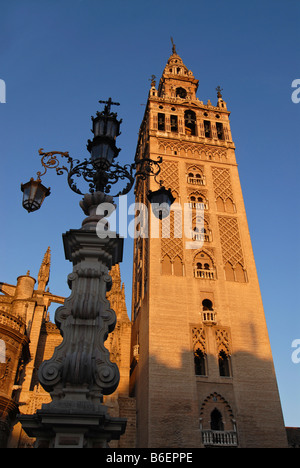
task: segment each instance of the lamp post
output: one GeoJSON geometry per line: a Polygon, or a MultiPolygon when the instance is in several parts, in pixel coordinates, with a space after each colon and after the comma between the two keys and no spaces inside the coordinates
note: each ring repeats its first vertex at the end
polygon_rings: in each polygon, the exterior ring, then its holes
{"type": "MultiPolygon", "coordinates": [[[[103,401],[103,396],[114,392],[119,382],[119,373],[117,365],[111,362],[108,350],[103,346],[109,332],[113,332],[116,322],[116,316],[106,298],[106,292],[111,288],[111,278],[109,272],[113,265],[122,261],[123,239],[108,232],[106,238],[99,238],[96,233],[96,225],[104,217],[96,213],[99,203],[113,203],[113,197],[110,193],[111,187],[119,181],[127,180],[126,186],[114,196],[128,193],[137,178],[157,177],[160,172],[161,157],[154,161],[148,158],[137,160],[122,167],[115,161],[120,151],[115,145],[121,122],[111,110],[111,105],[120,105],[109,101],[98,101],[105,104],[104,110],[92,117],[93,127],[93,140],[88,140],[87,148],[91,156],[83,161],[73,160],[67,152],[46,152],[39,150],[44,171],[37,173],[37,180],[31,179],[28,183],[20,185],[23,192],[23,206],[29,212],[39,210],[46,196],[50,195],[50,189],[42,186],[41,177],[50,169],[55,169],[58,175],[66,173],[69,186],[75,193],[85,195],[79,204],[87,216],[83,221],[81,229],[72,229],[63,235],[64,248],[66,258],[73,263],[73,271],[68,277],[68,283],[72,293],[55,312],[55,321],[63,337],[63,341],[55,350],[51,359],[43,362],[39,369],[39,380],[44,389],[50,393],[52,400],[50,404],[44,404],[34,415],[20,415],[19,418],[26,433],[31,437],[36,437],[36,447],[107,447],[109,440],[117,439],[125,432],[126,420],[121,418],[111,418],[103,401]],[[89,193],[82,194],[73,179],[81,175],[89,185],[89,193]],[[59,157],[68,163],[69,167],[60,164],[59,157]]],[[[173,201],[171,193],[165,189],[159,181],[160,187],[158,191],[149,193],[149,200],[153,199],[157,202],[166,202],[170,205],[173,201]]]]}

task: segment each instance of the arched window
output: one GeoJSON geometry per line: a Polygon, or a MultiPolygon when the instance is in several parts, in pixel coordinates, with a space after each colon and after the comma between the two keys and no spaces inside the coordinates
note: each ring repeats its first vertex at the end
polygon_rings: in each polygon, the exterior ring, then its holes
{"type": "Polygon", "coordinates": [[[189,184],[198,185],[205,185],[205,177],[203,174],[202,170],[196,166],[189,168],[187,176],[187,181],[189,184]]]}
{"type": "Polygon", "coordinates": [[[225,211],[229,213],[233,213],[237,210],[235,210],[235,206],[232,200],[230,199],[232,198],[227,198],[225,202],[225,211]]]}
{"type": "Polygon", "coordinates": [[[204,185],[204,180],[202,174],[189,172],[188,175],[188,182],[189,184],[200,185],[204,185]]]}
{"type": "Polygon", "coordinates": [[[179,98],[185,99],[187,95],[187,91],[183,88],[182,87],[178,87],[177,89],[176,87],[176,97],[181,97],[179,98]]]}
{"type": "Polygon", "coordinates": [[[203,220],[203,217],[195,217],[192,222],[193,227],[192,230],[191,236],[193,240],[206,242],[210,242],[211,240],[211,230],[210,230],[206,219],[203,220]]]}
{"type": "Polygon", "coordinates": [[[208,205],[207,200],[204,195],[203,195],[198,192],[194,192],[193,194],[190,194],[189,199],[189,204],[190,208],[203,209],[208,209],[208,205]]]}
{"type": "Polygon", "coordinates": [[[171,260],[169,256],[165,255],[162,260],[162,274],[165,275],[183,276],[183,264],[181,259],[178,255],[173,259],[171,260]]]}
{"type": "Polygon", "coordinates": [[[165,114],[161,113],[158,113],[158,130],[163,131],[165,130],[165,114]]]}
{"type": "Polygon", "coordinates": [[[208,299],[205,299],[202,301],[203,311],[213,311],[213,306],[212,301],[208,299]]]}
{"type": "Polygon", "coordinates": [[[215,269],[213,263],[213,262],[210,256],[204,252],[199,252],[195,258],[194,262],[194,274],[195,278],[210,279],[215,279],[215,269]]]}
{"type": "Polygon", "coordinates": [[[239,262],[234,268],[230,262],[227,262],[224,269],[225,271],[225,277],[227,281],[234,281],[238,282],[243,283],[247,281],[246,276],[246,272],[241,264],[239,262]]]}
{"type": "Polygon", "coordinates": [[[222,414],[220,412],[216,407],[211,413],[211,419],[210,424],[211,426],[211,430],[216,431],[224,431],[224,426],[222,418],[222,414]]]}
{"type": "Polygon", "coordinates": [[[186,110],[184,114],[185,126],[185,131],[186,135],[196,135],[196,113],[190,110],[186,110]]]}
{"type": "Polygon", "coordinates": [[[175,276],[183,276],[183,267],[182,262],[179,256],[176,256],[173,262],[173,271],[175,276]]]}
{"type": "Polygon", "coordinates": [[[222,197],[218,197],[216,200],[216,202],[217,210],[222,212],[235,213],[236,211],[235,205],[232,200],[232,199],[228,197],[225,201],[222,197]]]}
{"type": "Polygon", "coordinates": [[[206,374],[206,359],[205,355],[202,350],[200,350],[199,348],[194,351],[194,357],[195,373],[196,375],[205,376],[206,374]]]}
{"type": "Polygon", "coordinates": [[[223,199],[220,197],[219,196],[216,200],[217,211],[223,212],[225,211],[225,207],[223,199]]]}
{"type": "Polygon", "coordinates": [[[165,255],[162,262],[162,274],[165,275],[172,275],[172,265],[170,257],[167,255],[165,255]]]}
{"type": "Polygon", "coordinates": [[[195,240],[203,240],[203,241],[207,240],[208,236],[205,228],[201,228],[200,230],[196,227],[194,228],[193,229],[192,238],[195,240]]]}
{"type": "Polygon", "coordinates": [[[212,138],[211,125],[210,121],[208,121],[204,120],[204,127],[205,137],[208,138],[212,138]]]}
{"type": "Polygon", "coordinates": [[[216,314],[214,310],[212,301],[208,299],[204,299],[202,302],[202,318],[203,322],[212,324],[215,323],[216,323],[216,314]]]}
{"type": "Polygon", "coordinates": [[[227,262],[225,266],[225,277],[227,281],[235,281],[235,279],[233,267],[231,263],[229,262],[227,262]]]}
{"type": "Polygon", "coordinates": [[[218,139],[223,140],[224,140],[224,132],[222,123],[218,122],[216,122],[216,127],[218,139]]]}
{"type": "Polygon", "coordinates": [[[223,350],[221,351],[220,352],[218,358],[219,369],[219,373],[221,377],[230,377],[230,358],[228,354],[223,350]]]}
{"type": "Polygon", "coordinates": [[[238,263],[235,268],[235,278],[237,282],[245,282],[245,273],[243,268],[241,264],[239,263],[238,263]]]}
{"type": "Polygon", "coordinates": [[[170,123],[171,131],[174,132],[178,132],[178,120],[177,115],[171,115],[170,118],[170,123]]]}

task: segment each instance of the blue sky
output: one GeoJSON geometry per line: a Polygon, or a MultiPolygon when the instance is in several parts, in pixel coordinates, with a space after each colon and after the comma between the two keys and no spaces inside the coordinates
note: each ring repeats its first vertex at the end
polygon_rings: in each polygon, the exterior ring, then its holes
{"type": "MultiPolygon", "coordinates": [[[[292,80],[300,78],[299,61],[300,35],[299,31],[300,9],[298,0],[207,1],[149,0],[138,1],[62,0],[0,0],[0,78],[6,82],[6,103],[0,103],[0,148],[1,162],[0,183],[2,226],[0,237],[0,281],[15,284],[17,276],[30,272],[36,277],[44,254],[49,244],[52,252],[52,266],[49,286],[52,293],[69,296],[66,278],[72,267],[64,258],[61,234],[72,228],[79,228],[83,217],[79,204],[80,197],[67,188],[66,178],[49,171],[43,180],[52,192],[39,212],[28,214],[21,206],[20,184],[29,180],[40,168],[38,149],[67,151],[75,158],[87,158],[86,142],[91,136],[91,115],[102,109],[97,100],[110,97],[121,103],[117,110],[119,117],[123,119],[118,145],[122,149],[119,156],[120,163],[129,163],[134,157],[139,126],[143,116],[152,73],[159,79],[171,51],[171,35],[183,60],[199,81],[198,96],[200,100],[216,102],[216,86],[220,84],[231,115],[231,126],[264,305],[286,426],[300,426],[300,365],[292,362],[292,340],[300,339],[299,314],[299,129],[300,104],[291,102],[292,80]]],[[[127,238],[121,270],[130,313],[132,254],[132,240],[127,238]]]]}

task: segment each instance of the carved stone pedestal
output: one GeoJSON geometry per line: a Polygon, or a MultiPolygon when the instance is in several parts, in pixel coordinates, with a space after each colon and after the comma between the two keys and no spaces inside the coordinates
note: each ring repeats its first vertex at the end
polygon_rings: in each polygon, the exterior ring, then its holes
{"type": "Polygon", "coordinates": [[[66,446],[75,447],[106,447],[110,439],[117,439],[125,432],[126,420],[119,418],[111,418],[107,413],[107,407],[102,404],[103,396],[115,392],[119,382],[119,371],[117,365],[111,362],[108,350],[103,346],[109,332],[113,332],[116,322],[116,315],[105,296],[112,284],[109,272],[112,266],[122,260],[123,240],[114,233],[107,232],[107,237],[101,239],[97,236],[95,228],[101,217],[96,215],[96,204],[105,200],[110,202],[104,194],[85,195],[84,204],[84,212],[90,216],[84,220],[82,229],[68,231],[63,237],[66,258],[73,263],[73,271],[68,277],[68,283],[72,292],[63,305],[56,310],[55,321],[63,337],[63,341],[55,350],[51,359],[43,362],[39,369],[39,380],[44,389],[50,393],[53,402],[42,407],[35,415],[21,415],[19,418],[26,433],[31,437],[36,437],[36,447],[46,446],[52,448],[66,446]]]}
{"type": "Polygon", "coordinates": [[[22,425],[28,436],[37,438],[35,448],[107,448],[109,441],[119,439],[125,430],[126,424],[126,419],[120,418],[111,418],[107,413],[107,408],[105,405],[88,402],[64,401],[45,405],[34,415],[22,415],[21,419],[22,425]]]}

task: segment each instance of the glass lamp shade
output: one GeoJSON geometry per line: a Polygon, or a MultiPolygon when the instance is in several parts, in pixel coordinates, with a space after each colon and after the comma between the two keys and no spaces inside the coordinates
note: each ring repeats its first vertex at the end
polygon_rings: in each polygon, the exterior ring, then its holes
{"type": "Polygon", "coordinates": [[[41,206],[46,196],[50,196],[50,188],[46,188],[46,187],[42,185],[41,181],[39,179],[35,181],[32,177],[30,181],[24,184],[21,184],[21,190],[23,193],[23,200],[22,205],[29,213],[38,210],[41,206]]]}
{"type": "Polygon", "coordinates": [[[106,136],[115,140],[116,138],[119,134],[119,130],[120,122],[116,120],[117,119],[113,116],[108,116],[100,114],[98,115],[100,116],[93,120],[93,132],[95,136],[95,137],[100,136],[106,136]]]}
{"type": "Polygon", "coordinates": [[[170,207],[175,200],[171,192],[171,188],[167,190],[163,185],[161,188],[156,191],[149,191],[147,197],[151,204],[153,212],[156,218],[162,219],[168,216],[170,212],[170,207]]]}
{"type": "Polygon", "coordinates": [[[100,138],[97,139],[95,138],[92,143],[90,147],[91,157],[92,161],[99,164],[103,163],[103,165],[109,167],[111,163],[112,163],[115,156],[115,152],[111,145],[107,140],[100,137],[100,138]]]}

